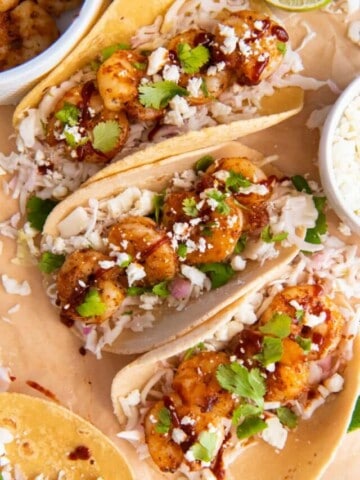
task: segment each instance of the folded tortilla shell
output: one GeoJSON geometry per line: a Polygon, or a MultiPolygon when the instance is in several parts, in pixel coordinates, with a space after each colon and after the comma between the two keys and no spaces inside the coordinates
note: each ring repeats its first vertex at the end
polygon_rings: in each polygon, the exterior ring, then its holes
{"type": "Polygon", "coordinates": [[[88,422],[63,407],[45,400],[18,393],[0,393],[0,427],[9,430],[15,438],[13,442],[6,444],[6,454],[12,465],[19,465],[27,478],[34,478],[42,472],[46,478],[57,478],[60,471],[64,472],[65,477],[73,480],[102,478],[104,480],[113,480],[117,478],[128,480],[135,478],[121,454],[108,438],[88,422]],[[76,459],[70,459],[71,453],[75,456],[80,447],[86,447],[81,450],[89,453],[90,458],[76,459]]]}
{"type": "MultiPolygon", "coordinates": [[[[214,316],[218,312],[252,290],[261,288],[264,284],[280,274],[282,269],[293,259],[298,252],[298,248],[293,246],[281,249],[277,258],[269,260],[262,265],[256,261],[248,261],[245,270],[236,274],[227,284],[217,289],[204,293],[197,299],[193,300],[181,311],[165,307],[161,308],[161,313],[157,312],[153,327],[137,332],[125,328],[111,346],[103,349],[116,353],[126,354],[141,353],[174,339],[214,316]]],[[[134,186],[160,192],[168,185],[175,172],[180,172],[193,167],[194,163],[204,155],[210,155],[215,158],[242,156],[246,157],[255,164],[259,164],[263,158],[262,154],[243,145],[238,142],[231,142],[224,144],[172,157],[154,162],[116,174],[93,183],[76,191],[56,206],[47,219],[43,232],[44,237],[49,234],[54,237],[59,235],[58,224],[76,208],[80,206],[87,206],[90,199],[94,198],[98,200],[115,196],[128,187],[134,186]]],[[[124,160],[127,165],[132,165],[132,156],[124,160]]],[[[264,168],[265,173],[273,173],[273,169],[264,168]]],[[[72,328],[76,334],[76,329],[72,328]]]]}
{"type": "MultiPolygon", "coordinates": [[[[255,442],[241,452],[239,456],[230,467],[235,479],[250,480],[318,480],[334,456],[342,438],[346,433],[358,395],[360,384],[360,375],[358,367],[360,360],[360,337],[356,336],[354,347],[353,357],[349,362],[343,375],[345,380],[344,388],[340,393],[332,394],[326,401],[324,405],[320,406],[308,420],[299,419],[299,424],[295,431],[290,432],[284,449],[279,451],[263,441],[255,442]]],[[[117,374],[113,380],[111,394],[114,412],[123,428],[127,422],[118,398],[126,396],[135,389],[141,390],[160,368],[161,363],[196,345],[213,334],[221,324],[226,323],[231,317],[232,305],[213,318],[188,334],[177,340],[144,355],[128,365],[117,374]]],[[[152,480],[160,479],[160,472],[158,476],[151,476],[152,480]]],[[[238,299],[238,306],[244,300],[238,299]]]]}
{"type": "MultiPolygon", "coordinates": [[[[114,0],[97,23],[90,32],[66,58],[44,79],[29,92],[19,104],[16,109],[12,120],[15,127],[26,113],[28,109],[37,107],[46,91],[51,87],[62,83],[94,59],[104,47],[118,43],[127,43],[140,27],[153,23],[158,16],[163,14],[172,4],[172,0],[151,0],[146,3],[146,9],[139,0],[114,0]]],[[[165,158],[170,151],[174,155],[193,150],[194,146],[200,148],[236,139],[274,125],[299,112],[303,105],[303,90],[297,87],[287,87],[276,91],[272,97],[264,97],[258,117],[236,121],[229,124],[224,124],[185,134],[173,139],[166,140],[151,150],[146,154],[155,158],[165,158]]],[[[120,164],[111,165],[92,179],[98,179],[124,169],[120,164]]],[[[144,157],[140,153],[137,164],[142,164],[144,157]]]]}

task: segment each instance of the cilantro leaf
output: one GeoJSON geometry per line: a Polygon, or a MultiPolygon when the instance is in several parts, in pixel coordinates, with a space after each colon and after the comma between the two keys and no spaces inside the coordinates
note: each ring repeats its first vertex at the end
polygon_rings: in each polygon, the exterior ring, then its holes
{"type": "Polygon", "coordinates": [[[138,70],[143,71],[147,69],[147,64],[143,62],[133,62],[132,65],[138,70]]]}
{"type": "Polygon", "coordinates": [[[255,416],[250,416],[245,419],[237,428],[236,432],[239,439],[244,439],[254,435],[262,431],[267,428],[266,422],[259,417],[255,416]]]}
{"type": "Polygon", "coordinates": [[[127,296],[139,296],[147,291],[147,289],[143,287],[132,286],[127,289],[127,293],[126,291],[127,296]]]}
{"type": "Polygon", "coordinates": [[[83,317],[90,317],[103,314],[106,310],[106,306],[101,300],[100,294],[96,288],[90,288],[90,289],[85,296],[83,303],[76,307],[76,311],[83,317]]]}
{"type": "Polygon", "coordinates": [[[127,258],[123,257],[125,258],[117,265],[121,268],[125,268],[129,266],[132,261],[133,260],[131,255],[127,254],[127,258]]]}
{"type": "Polygon", "coordinates": [[[248,370],[243,366],[236,362],[229,364],[223,364],[218,367],[216,373],[216,377],[221,387],[241,397],[253,400],[259,407],[263,407],[263,399],[266,390],[265,381],[259,369],[255,368],[248,370]]]}
{"type": "Polygon", "coordinates": [[[232,421],[233,425],[237,425],[239,423],[240,419],[245,417],[257,415],[263,411],[260,407],[250,404],[242,404],[237,407],[233,412],[232,421]]]}
{"type": "Polygon", "coordinates": [[[194,168],[196,172],[208,170],[206,169],[215,161],[213,157],[209,155],[206,155],[202,157],[195,163],[195,168],[194,168]]]}
{"type": "Polygon", "coordinates": [[[351,432],[359,428],[360,428],[360,396],[359,396],[356,403],[348,429],[348,432],[351,432]]]}
{"type": "Polygon", "coordinates": [[[243,252],[245,249],[248,238],[246,233],[243,233],[238,240],[235,247],[234,252],[235,254],[239,254],[243,252]]]}
{"type": "Polygon", "coordinates": [[[168,433],[171,427],[171,414],[169,410],[165,407],[163,407],[159,412],[158,417],[158,421],[155,427],[155,431],[158,433],[162,433],[163,434],[168,433]]]}
{"type": "Polygon", "coordinates": [[[283,348],[281,339],[268,336],[264,336],[262,344],[262,350],[260,354],[253,356],[262,363],[265,367],[269,365],[277,362],[281,360],[283,353],[283,348]]]}
{"type": "Polygon", "coordinates": [[[182,207],[183,211],[187,216],[192,217],[197,217],[199,213],[199,211],[197,207],[197,203],[195,198],[193,197],[188,197],[190,198],[185,198],[182,203],[182,207]]]}
{"type": "Polygon", "coordinates": [[[277,234],[272,234],[270,225],[265,226],[262,231],[260,236],[263,241],[267,243],[270,243],[279,242],[287,238],[288,236],[288,232],[281,232],[277,234]]]}
{"type": "Polygon", "coordinates": [[[205,346],[203,342],[201,342],[196,345],[186,350],[183,361],[184,360],[188,360],[189,359],[195,354],[199,351],[201,351],[205,350],[205,346]]]}
{"type": "Polygon", "coordinates": [[[284,55],[285,55],[286,51],[287,51],[287,47],[286,43],[282,42],[277,42],[276,48],[277,46],[278,51],[284,55]]]}
{"type": "Polygon", "coordinates": [[[312,194],[312,191],[308,183],[303,176],[299,175],[296,175],[291,177],[291,180],[293,184],[297,191],[302,192],[309,193],[307,194],[312,194]]]}
{"type": "Polygon", "coordinates": [[[98,123],[94,128],[92,132],[93,136],[92,144],[94,149],[101,151],[102,153],[106,153],[112,151],[116,146],[118,142],[120,134],[121,129],[117,121],[112,120],[108,120],[103,122],[98,123]]]}
{"type": "Polygon", "coordinates": [[[219,213],[223,215],[226,215],[230,213],[230,208],[228,204],[226,202],[226,198],[227,198],[225,194],[216,189],[211,189],[206,192],[206,196],[216,202],[216,205],[215,210],[219,213]]]}
{"type": "Polygon", "coordinates": [[[49,274],[58,269],[61,267],[65,260],[65,256],[63,255],[54,254],[50,252],[44,252],[41,257],[38,265],[40,270],[45,273],[49,274]]]}
{"type": "Polygon", "coordinates": [[[298,344],[304,351],[306,353],[310,352],[312,343],[311,339],[302,337],[298,335],[298,336],[295,337],[295,340],[298,344]]]}
{"type": "Polygon", "coordinates": [[[81,111],[80,110],[77,106],[68,102],[64,102],[64,104],[61,109],[57,111],[55,115],[56,119],[60,120],[62,123],[70,126],[74,126],[78,124],[81,111]]]}
{"type": "Polygon", "coordinates": [[[298,418],[296,414],[293,411],[286,407],[280,407],[276,409],[276,411],[277,415],[281,423],[286,426],[292,429],[296,427],[298,423],[298,418]]]}
{"type": "Polygon", "coordinates": [[[188,248],[187,248],[186,244],[181,244],[183,243],[179,244],[177,251],[178,256],[181,258],[186,258],[188,248]]]}
{"type": "Polygon", "coordinates": [[[177,95],[182,96],[187,96],[188,94],[186,89],[177,85],[174,81],[163,80],[165,81],[161,81],[153,83],[148,83],[140,86],[138,90],[139,92],[139,100],[142,105],[148,108],[161,109],[166,107],[172,98],[173,98],[177,95]]]}
{"type": "Polygon", "coordinates": [[[164,298],[168,296],[170,292],[169,293],[168,284],[166,281],[163,281],[153,286],[152,291],[154,294],[162,298],[164,298]]]}
{"type": "Polygon", "coordinates": [[[165,193],[160,193],[162,194],[158,194],[153,197],[153,201],[154,215],[156,223],[160,223],[160,218],[162,213],[164,202],[165,197],[165,193]]]}
{"type": "Polygon", "coordinates": [[[202,82],[200,88],[205,98],[208,98],[210,96],[206,81],[203,77],[202,79],[202,82]]]}
{"type": "Polygon", "coordinates": [[[70,126],[66,125],[63,131],[63,133],[65,137],[66,142],[71,148],[75,148],[82,145],[86,144],[89,140],[87,136],[83,137],[82,138],[80,133],[71,129],[74,127],[68,127],[70,126]]]}
{"type": "Polygon", "coordinates": [[[217,433],[213,432],[203,431],[199,437],[199,441],[192,445],[191,450],[193,454],[195,459],[201,461],[205,462],[209,462],[213,459],[218,441],[217,433]]]}
{"type": "Polygon", "coordinates": [[[130,50],[131,48],[132,47],[128,44],[122,43],[117,43],[119,44],[112,45],[104,48],[101,53],[101,57],[102,61],[104,61],[111,57],[116,51],[123,50],[130,50]]]}
{"type": "Polygon", "coordinates": [[[235,172],[231,170],[229,171],[229,175],[227,178],[225,182],[226,189],[230,190],[235,193],[239,191],[240,188],[244,188],[248,187],[252,185],[252,182],[250,181],[241,174],[239,173],[235,173],[235,172]]]}
{"type": "Polygon", "coordinates": [[[302,308],[300,311],[300,309],[295,311],[295,315],[296,321],[297,319],[300,323],[304,317],[305,313],[305,312],[302,308]]]}
{"type": "Polygon", "coordinates": [[[28,201],[26,205],[27,217],[32,227],[39,231],[42,231],[44,225],[48,215],[59,202],[49,199],[44,200],[36,196],[31,196],[28,201]]]}
{"type": "Polygon", "coordinates": [[[276,312],[271,318],[268,322],[258,328],[262,333],[275,336],[275,337],[284,338],[289,336],[291,331],[291,326],[292,320],[288,315],[276,312]]]}
{"type": "Polygon", "coordinates": [[[198,265],[198,269],[205,273],[210,277],[211,283],[212,288],[214,289],[226,284],[233,277],[235,273],[233,269],[229,264],[213,262],[214,263],[206,263],[198,265]]]}
{"type": "Polygon", "coordinates": [[[180,62],[181,66],[185,73],[192,74],[196,73],[209,61],[210,57],[210,53],[208,49],[203,45],[198,45],[192,49],[188,43],[180,43],[177,48],[177,55],[180,62]]]}

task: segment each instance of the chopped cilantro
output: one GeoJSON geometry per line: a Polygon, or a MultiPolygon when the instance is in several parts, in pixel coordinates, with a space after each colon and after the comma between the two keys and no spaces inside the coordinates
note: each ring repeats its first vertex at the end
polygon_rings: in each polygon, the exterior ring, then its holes
{"type": "Polygon", "coordinates": [[[305,313],[306,312],[302,309],[301,310],[297,310],[295,311],[295,315],[296,321],[297,319],[300,323],[304,317],[305,313]]]}
{"type": "Polygon", "coordinates": [[[266,422],[257,416],[250,416],[245,418],[243,422],[238,426],[236,431],[238,439],[244,439],[254,435],[262,431],[267,428],[266,422]]]}
{"type": "Polygon", "coordinates": [[[155,427],[155,432],[163,434],[168,433],[171,427],[171,414],[169,410],[165,407],[163,407],[159,412],[158,417],[158,421],[155,427]]]}
{"type": "Polygon", "coordinates": [[[77,106],[68,102],[64,102],[64,104],[61,109],[56,112],[55,117],[59,120],[64,124],[71,126],[74,126],[78,124],[79,119],[81,111],[80,110],[77,106]]]}
{"type": "Polygon", "coordinates": [[[181,66],[185,73],[194,74],[198,72],[209,61],[210,57],[210,52],[206,47],[202,45],[198,45],[192,49],[188,43],[180,43],[177,48],[177,55],[180,62],[181,66]]]}
{"type": "Polygon", "coordinates": [[[355,407],[353,411],[352,416],[349,427],[348,428],[348,432],[351,432],[359,428],[360,428],[360,396],[359,396],[356,403],[355,407]]]}
{"type": "Polygon", "coordinates": [[[280,407],[276,409],[276,411],[277,415],[281,423],[291,429],[295,428],[297,426],[298,422],[298,418],[296,414],[293,411],[286,407],[280,407]]]}
{"type": "Polygon", "coordinates": [[[181,258],[186,258],[188,248],[187,248],[186,244],[179,244],[177,251],[178,256],[181,258]]]}
{"type": "Polygon", "coordinates": [[[174,81],[165,80],[157,82],[144,84],[139,87],[139,100],[142,105],[149,108],[160,109],[165,108],[168,104],[172,98],[173,98],[177,95],[182,96],[187,96],[188,94],[186,89],[177,85],[174,81]]]}
{"type": "Polygon", "coordinates": [[[310,338],[305,338],[298,335],[298,336],[295,337],[295,340],[298,344],[304,351],[306,353],[310,352],[312,342],[310,338]]]}
{"type": "Polygon", "coordinates": [[[76,311],[83,317],[90,317],[98,315],[101,315],[106,312],[106,306],[101,300],[100,294],[96,288],[91,288],[85,296],[83,303],[76,307],[76,311]]]}
{"type": "Polygon", "coordinates": [[[165,197],[165,193],[159,193],[161,194],[156,194],[153,198],[154,217],[156,222],[156,223],[160,223],[160,218],[162,213],[164,202],[165,197]]]}
{"type": "Polygon", "coordinates": [[[168,296],[170,292],[169,293],[168,284],[166,281],[163,281],[153,286],[152,290],[152,294],[153,293],[158,296],[164,298],[168,296]]]}
{"type": "Polygon", "coordinates": [[[281,360],[283,353],[283,348],[281,339],[268,336],[264,336],[262,344],[262,350],[260,354],[253,356],[262,363],[265,367],[269,365],[277,362],[281,360]]]}
{"type": "Polygon", "coordinates": [[[128,258],[123,260],[122,262],[117,265],[121,268],[125,268],[129,266],[133,259],[132,259],[131,255],[128,254],[128,258]]]}
{"type": "Polygon", "coordinates": [[[259,369],[255,368],[248,370],[243,366],[236,362],[229,364],[223,364],[218,367],[216,373],[216,377],[221,387],[241,397],[253,400],[259,407],[263,408],[263,400],[266,390],[265,381],[259,369]]]}
{"type": "Polygon", "coordinates": [[[40,270],[45,273],[49,274],[58,269],[61,267],[65,260],[65,256],[63,255],[54,254],[50,252],[44,252],[41,257],[38,265],[40,270]]]}
{"type": "Polygon", "coordinates": [[[266,225],[261,232],[261,238],[264,242],[269,243],[279,242],[287,238],[288,236],[288,232],[281,232],[277,234],[272,234],[270,225],[266,225]]]}
{"type": "Polygon", "coordinates": [[[241,174],[239,173],[235,173],[235,172],[231,170],[229,171],[229,175],[227,178],[225,182],[226,189],[236,193],[237,192],[238,192],[240,188],[244,188],[248,187],[252,185],[252,182],[250,181],[241,174]]]}
{"type": "Polygon", "coordinates": [[[133,62],[132,65],[138,70],[142,71],[146,70],[147,66],[147,64],[143,62],[133,62]]]}
{"type": "Polygon", "coordinates": [[[286,43],[282,42],[277,42],[276,48],[277,46],[278,51],[284,55],[285,55],[287,48],[287,47],[286,43]]]}
{"type": "Polygon", "coordinates": [[[263,411],[260,407],[250,404],[242,404],[237,407],[233,412],[232,421],[233,425],[237,425],[239,422],[241,418],[245,418],[245,417],[257,415],[263,411]]]}
{"type": "Polygon", "coordinates": [[[130,296],[139,296],[144,293],[146,292],[146,288],[142,287],[132,286],[127,289],[127,295],[130,296]]]}
{"type": "Polygon", "coordinates": [[[198,266],[199,270],[205,273],[210,277],[211,283],[212,288],[214,289],[226,284],[230,279],[234,276],[235,272],[229,264],[213,262],[214,263],[205,263],[198,266]]]}
{"type": "Polygon", "coordinates": [[[247,241],[248,238],[246,233],[243,233],[238,240],[234,249],[234,253],[237,254],[238,254],[242,253],[245,249],[247,241]]]}
{"type": "Polygon", "coordinates": [[[230,212],[230,208],[228,204],[226,202],[226,198],[227,198],[225,194],[216,189],[211,189],[206,192],[207,197],[217,202],[215,209],[217,212],[223,215],[228,215],[230,212]]]}
{"type": "Polygon", "coordinates": [[[312,191],[308,183],[303,176],[299,175],[296,175],[291,177],[291,180],[295,188],[300,192],[304,192],[310,194],[312,194],[312,191]]]}
{"type": "Polygon", "coordinates": [[[199,351],[203,351],[205,348],[205,346],[203,342],[201,342],[196,345],[186,350],[183,361],[184,360],[188,360],[189,359],[195,354],[199,351]]]}
{"type": "Polygon", "coordinates": [[[200,88],[200,89],[202,92],[205,98],[208,98],[210,96],[207,85],[206,81],[203,77],[202,80],[202,82],[200,88]]]}
{"type": "Polygon", "coordinates": [[[102,61],[104,61],[111,57],[116,51],[123,50],[129,50],[132,48],[131,47],[129,44],[121,43],[118,44],[112,45],[104,48],[101,53],[101,57],[102,61]]]}
{"type": "Polygon", "coordinates": [[[120,134],[121,129],[118,123],[114,120],[106,120],[108,121],[101,122],[96,125],[92,131],[93,135],[93,139],[92,144],[94,149],[98,150],[103,153],[111,152],[116,146],[118,142],[120,134]]]}
{"type": "Polygon", "coordinates": [[[208,170],[206,169],[215,161],[213,157],[209,155],[206,155],[202,157],[195,163],[195,170],[196,172],[208,170]]]}
{"type": "Polygon", "coordinates": [[[213,459],[218,441],[218,438],[215,432],[203,431],[199,436],[198,442],[194,443],[190,449],[193,454],[195,459],[201,461],[205,462],[209,462],[213,459]]]}
{"type": "Polygon", "coordinates": [[[44,200],[35,196],[31,196],[28,201],[26,205],[27,217],[32,227],[39,231],[42,231],[44,225],[48,215],[59,202],[49,199],[44,200]]]}
{"type": "Polygon", "coordinates": [[[291,331],[291,326],[292,320],[288,315],[276,312],[267,323],[266,323],[259,328],[260,331],[265,334],[272,335],[279,338],[284,338],[289,336],[291,331]]]}
{"type": "Polygon", "coordinates": [[[75,148],[82,145],[86,144],[88,141],[88,137],[83,137],[78,140],[77,139],[74,133],[69,129],[66,126],[63,131],[63,133],[65,137],[66,142],[71,148],[75,148]]]}
{"type": "Polygon", "coordinates": [[[195,198],[193,197],[188,197],[190,198],[185,198],[182,203],[182,207],[183,211],[187,216],[192,217],[197,217],[199,213],[199,211],[197,207],[197,203],[195,198]]]}

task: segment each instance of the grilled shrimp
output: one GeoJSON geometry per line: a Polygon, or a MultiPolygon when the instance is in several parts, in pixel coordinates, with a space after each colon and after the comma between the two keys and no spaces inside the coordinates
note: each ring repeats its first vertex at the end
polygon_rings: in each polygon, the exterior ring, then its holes
{"type": "Polygon", "coordinates": [[[117,266],[106,269],[101,266],[101,262],[113,260],[108,256],[95,250],[89,249],[82,251],[75,251],[69,255],[60,269],[57,276],[57,283],[58,299],[61,309],[61,317],[64,323],[71,325],[74,321],[79,320],[85,323],[92,324],[94,323],[99,324],[105,321],[111,317],[125,298],[125,290],[122,286],[120,281],[121,269],[117,266]],[[80,305],[84,303],[89,292],[95,292],[101,305],[101,313],[96,313],[92,315],[81,315],[78,310],[80,305]]]}
{"type": "Polygon", "coordinates": [[[255,85],[268,77],[277,69],[283,58],[288,39],[288,35],[284,28],[277,24],[268,17],[256,12],[243,10],[233,13],[223,15],[219,22],[216,32],[216,39],[215,44],[219,50],[218,55],[226,63],[227,67],[235,73],[238,83],[245,85],[255,85]],[[226,40],[234,37],[236,45],[234,50],[229,53],[229,49],[226,48],[226,40]],[[235,36],[228,36],[228,31],[227,27],[233,28],[235,32],[235,36]]]}
{"type": "Polygon", "coordinates": [[[46,49],[58,38],[59,34],[55,21],[39,6],[31,0],[25,0],[12,10],[4,13],[0,13],[0,71],[8,69],[25,62],[34,57],[46,49]]]}
{"type": "Polygon", "coordinates": [[[35,0],[43,9],[47,11],[50,15],[59,16],[66,11],[74,9],[79,6],[82,2],[82,0],[35,0]]]}
{"type": "Polygon", "coordinates": [[[143,266],[146,274],[145,278],[135,283],[150,286],[166,280],[172,279],[178,271],[178,261],[175,253],[171,246],[170,241],[165,231],[149,218],[145,217],[134,217],[130,216],[121,220],[110,229],[108,237],[110,244],[120,247],[122,252],[129,254],[134,261],[133,263],[137,263],[143,266]]]}
{"type": "MultiPolygon", "coordinates": [[[[166,229],[172,231],[173,236],[178,239],[178,243],[184,243],[187,247],[186,260],[187,264],[197,264],[211,262],[221,262],[225,260],[231,255],[242,232],[243,224],[242,210],[231,196],[225,197],[218,203],[211,204],[212,189],[208,189],[199,195],[194,192],[176,192],[168,194],[165,199],[163,210],[163,222],[166,229]],[[187,210],[184,206],[187,202],[192,202],[197,209],[193,212],[187,210]]],[[[221,191],[214,194],[222,196],[221,191]]]]}
{"type": "Polygon", "coordinates": [[[104,105],[98,91],[96,89],[94,82],[90,81],[84,84],[76,85],[66,92],[56,105],[53,113],[49,119],[47,127],[47,134],[46,139],[50,146],[56,145],[60,142],[65,148],[69,155],[70,159],[94,163],[106,163],[112,159],[121,149],[127,139],[129,131],[129,126],[127,118],[123,111],[115,112],[109,111],[104,105]],[[115,146],[109,150],[99,150],[94,147],[94,128],[101,123],[111,121],[116,122],[119,128],[119,134],[115,146]],[[68,123],[59,119],[59,112],[73,107],[74,112],[68,123]]]}
{"type": "Polygon", "coordinates": [[[5,12],[14,8],[18,5],[20,0],[0,0],[0,12],[5,12]]]}
{"type": "Polygon", "coordinates": [[[210,55],[209,60],[196,74],[189,74],[182,71],[179,80],[179,84],[185,88],[189,86],[189,79],[194,78],[199,80],[200,88],[197,89],[196,95],[190,93],[187,99],[190,104],[197,105],[207,103],[219,97],[223,91],[227,88],[231,79],[231,73],[227,68],[220,69],[215,66],[211,59],[211,48],[208,48],[214,36],[204,30],[192,29],[177,35],[171,39],[167,45],[170,55],[170,63],[180,64],[178,53],[179,46],[184,44],[188,45],[192,48],[202,45],[209,49],[210,55]],[[208,70],[209,67],[213,67],[212,69],[208,70]]]}

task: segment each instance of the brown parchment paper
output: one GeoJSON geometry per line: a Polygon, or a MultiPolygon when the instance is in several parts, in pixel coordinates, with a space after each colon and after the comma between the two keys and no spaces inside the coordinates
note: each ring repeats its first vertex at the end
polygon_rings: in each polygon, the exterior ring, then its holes
{"type": "MultiPolygon", "coordinates": [[[[59,402],[90,421],[121,446],[126,455],[130,454],[130,450],[125,443],[115,437],[118,427],[110,402],[110,386],[115,373],[135,357],[106,354],[99,361],[90,354],[80,355],[81,343],[58,321],[56,312],[50,304],[43,289],[41,276],[36,267],[23,267],[13,263],[16,247],[14,240],[1,237],[3,247],[0,259],[0,274],[6,274],[19,280],[28,280],[32,290],[31,296],[7,295],[0,284],[0,363],[10,367],[14,378],[11,390],[44,397],[42,393],[29,386],[27,381],[33,381],[52,392],[59,402]],[[20,304],[20,311],[8,315],[8,308],[20,304]]],[[[285,23],[294,47],[299,46],[308,26],[317,34],[301,52],[306,74],[321,80],[332,79],[342,90],[360,71],[360,47],[353,44],[346,36],[347,26],[344,15],[331,15],[320,11],[297,14],[275,11],[285,23]]],[[[318,178],[316,163],[319,135],[319,131],[305,128],[305,123],[312,111],[333,103],[338,95],[325,86],[315,92],[306,92],[304,109],[302,113],[268,130],[242,138],[243,143],[268,155],[279,154],[279,167],[288,174],[310,172],[314,178],[318,178]]],[[[347,435],[322,480],[353,480],[360,477],[360,431],[347,435]]],[[[15,146],[9,136],[13,133],[11,125],[12,107],[0,107],[0,151],[7,153],[15,146]]],[[[17,203],[6,197],[0,188],[0,223],[17,211],[17,203]]],[[[336,229],[338,221],[334,216],[331,229],[336,229]]],[[[360,20],[360,11],[351,16],[360,20]]],[[[348,242],[359,242],[357,238],[348,238],[348,242]]],[[[259,480],[266,479],[259,470],[259,480]]],[[[140,465],[137,478],[141,478],[140,465]]]]}

